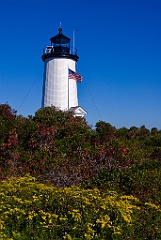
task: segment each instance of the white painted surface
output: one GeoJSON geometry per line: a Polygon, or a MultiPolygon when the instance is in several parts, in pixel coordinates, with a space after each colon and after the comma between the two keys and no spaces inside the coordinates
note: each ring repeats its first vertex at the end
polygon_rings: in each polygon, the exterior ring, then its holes
{"type": "Polygon", "coordinates": [[[69,68],[74,71],[76,71],[75,67],[76,63],[74,60],[62,58],[49,58],[45,60],[44,73],[44,83],[43,92],[42,107],[50,106],[54,106],[64,111],[68,110],[68,108],[78,106],[77,89],[77,84],[75,80],[69,80],[68,82],[68,68],[69,68]]]}

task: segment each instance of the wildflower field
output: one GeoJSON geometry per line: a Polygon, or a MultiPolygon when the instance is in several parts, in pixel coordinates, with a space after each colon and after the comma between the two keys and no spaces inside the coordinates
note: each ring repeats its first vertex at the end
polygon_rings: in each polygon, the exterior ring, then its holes
{"type": "Polygon", "coordinates": [[[107,239],[130,239],[127,237],[135,235],[136,233],[135,225],[138,220],[137,217],[140,211],[145,211],[145,216],[155,216],[153,224],[153,232],[158,239],[160,235],[159,224],[159,219],[161,216],[161,209],[154,204],[146,203],[142,206],[139,202],[139,200],[131,196],[120,196],[114,191],[101,192],[97,189],[88,190],[78,187],[58,188],[51,185],[42,184],[37,182],[36,179],[30,176],[25,176],[18,178],[12,178],[7,181],[2,181],[0,185],[0,213],[1,239],[25,239],[107,239]]]}

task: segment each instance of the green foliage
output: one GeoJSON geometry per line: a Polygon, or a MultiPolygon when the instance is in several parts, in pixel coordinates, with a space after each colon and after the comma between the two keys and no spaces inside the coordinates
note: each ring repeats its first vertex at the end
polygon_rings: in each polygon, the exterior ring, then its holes
{"type": "Polygon", "coordinates": [[[131,194],[138,197],[142,202],[149,201],[157,204],[161,204],[161,197],[160,193],[161,185],[161,166],[159,162],[155,161],[150,161],[146,162],[143,162],[139,164],[136,164],[129,168],[125,170],[119,171],[115,168],[112,168],[110,171],[107,169],[100,170],[97,175],[88,181],[83,185],[88,188],[93,185],[104,191],[107,189],[111,190],[115,190],[120,193],[123,194],[127,195],[131,194]]]}
{"type": "Polygon", "coordinates": [[[101,142],[102,142],[109,140],[113,140],[111,139],[115,138],[116,134],[116,128],[112,126],[108,123],[101,121],[97,123],[96,124],[96,131],[100,138],[101,142]]]}

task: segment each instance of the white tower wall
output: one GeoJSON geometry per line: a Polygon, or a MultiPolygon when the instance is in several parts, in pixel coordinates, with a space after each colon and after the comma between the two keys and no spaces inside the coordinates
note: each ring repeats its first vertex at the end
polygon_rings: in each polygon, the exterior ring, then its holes
{"type": "Polygon", "coordinates": [[[50,106],[54,106],[60,109],[61,110],[65,111],[71,108],[72,107],[78,106],[77,89],[77,84],[75,80],[68,79],[68,69],[70,69],[74,71],[76,71],[76,63],[74,60],[65,58],[48,58],[45,60],[44,73],[44,79],[43,100],[42,107],[50,106]]]}

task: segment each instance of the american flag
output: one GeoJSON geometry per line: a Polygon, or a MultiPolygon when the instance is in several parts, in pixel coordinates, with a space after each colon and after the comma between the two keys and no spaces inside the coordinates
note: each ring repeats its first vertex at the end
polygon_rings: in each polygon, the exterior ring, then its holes
{"type": "Polygon", "coordinates": [[[82,76],[70,69],[69,68],[68,74],[68,78],[71,79],[75,80],[77,82],[82,82],[82,78],[83,80],[82,76]]]}

